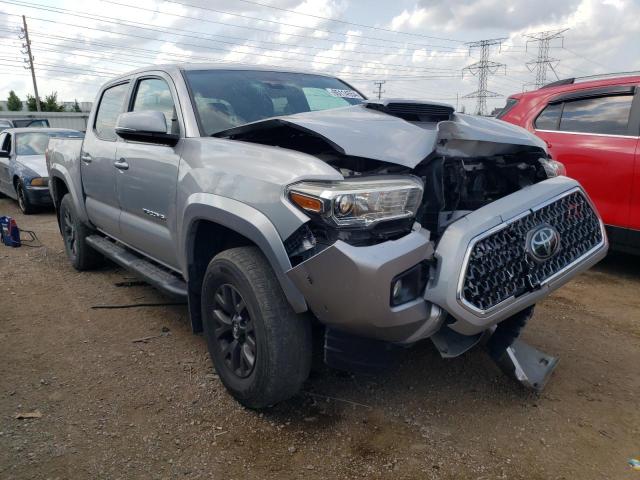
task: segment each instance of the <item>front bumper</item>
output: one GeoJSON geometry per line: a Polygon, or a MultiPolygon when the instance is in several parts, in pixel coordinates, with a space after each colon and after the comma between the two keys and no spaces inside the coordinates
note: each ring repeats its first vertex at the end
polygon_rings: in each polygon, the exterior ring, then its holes
{"type": "Polygon", "coordinates": [[[24,190],[29,202],[32,204],[42,206],[53,206],[53,201],[48,187],[40,187],[26,186],[24,190]]]}
{"type": "Polygon", "coordinates": [[[339,241],[286,273],[304,295],[312,311],[321,322],[331,327],[357,335],[398,343],[409,344],[432,335],[439,330],[448,313],[451,317],[448,326],[462,335],[475,335],[535,303],[579,273],[591,267],[606,255],[608,245],[602,222],[597,219],[602,233],[601,242],[585,254],[543,282],[534,290],[506,300],[486,311],[468,307],[461,295],[461,285],[465,275],[470,251],[479,238],[508,224],[514,219],[520,218],[555,199],[580,188],[578,183],[565,177],[557,177],[523,189],[473,212],[449,226],[440,239],[435,253],[427,231],[415,231],[400,239],[366,247],[355,247],[339,241]],[[423,297],[396,307],[390,306],[390,285],[395,276],[426,260],[432,262],[433,268],[423,297]]]}

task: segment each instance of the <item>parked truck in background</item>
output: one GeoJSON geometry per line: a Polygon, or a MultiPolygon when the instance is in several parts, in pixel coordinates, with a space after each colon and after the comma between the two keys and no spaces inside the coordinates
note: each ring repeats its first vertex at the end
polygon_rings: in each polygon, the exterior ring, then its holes
{"type": "Polygon", "coordinates": [[[51,139],[46,153],[52,194],[67,254],[76,270],[95,267],[104,256],[128,268],[168,294],[187,299],[193,331],[204,331],[212,361],[227,389],[243,404],[256,409],[268,406],[298,393],[309,372],[312,353],[312,323],[324,338],[324,360],[331,366],[354,369],[380,365],[394,346],[407,346],[430,337],[445,358],[460,355],[488,337],[489,354],[517,379],[535,388],[542,388],[556,361],[517,339],[536,302],[605,256],[608,241],[596,210],[577,181],[557,175],[558,165],[548,157],[544,143],[523,129],[499,121],[457,114],[449,105],[405,100],[370,101],[350,85],[331,76],[220,65],[172,65],[148,67],[116,78],[100,88],[84,139],[51,139]]]}

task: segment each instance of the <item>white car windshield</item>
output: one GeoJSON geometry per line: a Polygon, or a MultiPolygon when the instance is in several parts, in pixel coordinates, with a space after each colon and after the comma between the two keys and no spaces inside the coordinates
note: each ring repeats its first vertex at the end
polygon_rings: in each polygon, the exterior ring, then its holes
{"type": "Polygon", "coordinates": [[[271,117],[320,110],[350,106],[360,103],[364,100],[361,94],[345,83],[335,78],[318,75],[280,72],[258,71],[194,70],[184,72],[191,91],[193,104],[198,114],[203,134],[208,136],[233,127],[271,117]]]}

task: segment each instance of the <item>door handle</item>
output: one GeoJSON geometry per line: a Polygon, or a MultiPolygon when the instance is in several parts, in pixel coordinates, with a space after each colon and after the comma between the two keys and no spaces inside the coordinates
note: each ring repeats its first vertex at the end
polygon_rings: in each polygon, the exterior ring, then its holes
{"type": "Polygon", "coordinates": [[[122,158],[114,162],[114,166],[119,169],[122,170],[127,170],[129,167],[129,165],[124,158],[122,158]]]}
{"type": "Polygon", "coordinates": [[[92,161],[92,157],[90,154],[86,153],[82,153],[80,158],[81,158],[82,161],[86,163],[91,163],[92,161]]]}

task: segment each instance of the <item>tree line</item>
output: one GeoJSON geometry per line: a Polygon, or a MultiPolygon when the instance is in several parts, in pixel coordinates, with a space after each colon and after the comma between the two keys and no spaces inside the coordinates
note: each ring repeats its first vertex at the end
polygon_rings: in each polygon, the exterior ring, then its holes
{"type": "MultiPolygon", "coordinates": [[[[40,99],[40,110],[44,112],[81,112],[80,106],[77,100],[75,100],[73,105],[67,109],[63,104],[59,104],[57,98],[57,92],[53,92],[44,97],[44,101],[40,99]]],[[[16,94],[13,90],[11,90],[7,99],[7,109],[10,111],[23,111],[23,102],[16,94]]],[[[27,94],[26,104],[27,104],[28,111],[37,111],[36,99],[34,96],[27,94]]],[[[0,110],[2,110],[1,105],[0,110]]]]}

